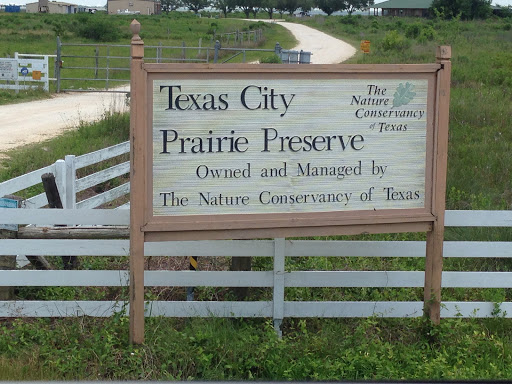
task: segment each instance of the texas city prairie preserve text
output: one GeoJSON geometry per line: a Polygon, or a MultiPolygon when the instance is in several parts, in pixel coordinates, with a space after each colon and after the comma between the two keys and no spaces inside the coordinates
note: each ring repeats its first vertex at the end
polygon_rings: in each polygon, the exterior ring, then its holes
{"type": "Polygon", "coordinates": [[[308,79],[256,80],[252,79],[204,80],[153,80],[153,197],[153,216],[180,215],[307,212],[424,208],[425,204],[427,113],[428,80],[380,79],[308,79]]]}

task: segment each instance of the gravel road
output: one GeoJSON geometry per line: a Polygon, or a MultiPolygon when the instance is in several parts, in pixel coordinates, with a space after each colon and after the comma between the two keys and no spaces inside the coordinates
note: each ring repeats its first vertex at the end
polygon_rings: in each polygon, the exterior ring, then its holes
{"type": "MultiPolygon", "coordinates": [[[[126,98],[124,93],[68,93],[66,94],[59,94],[50,99],[17,104],[0,106],[0,155],[7,150],[30,143],[37,142],[56,136],[67,130],[76,128],[82,122],[89,122],[99,120],[109,111],[127,111],[126,98]]],[[[278,22],[293,33],[299,43],[294,49],[313,52],[311,60],[313,64],[333,64],[342,62],[356,53],[355,48],[344,42],[319,31],[303,25],[286,22],[278,22]]]]}

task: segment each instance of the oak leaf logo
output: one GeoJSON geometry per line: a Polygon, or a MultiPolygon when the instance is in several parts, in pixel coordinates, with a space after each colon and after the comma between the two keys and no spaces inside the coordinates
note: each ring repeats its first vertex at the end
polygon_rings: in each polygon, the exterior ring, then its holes
{"type": "Polygon", "coordinates": [[[416,93],[414,92],[413,91],[415,87],[414,85],[408,82],[406,84],[400,83],[394,95],[393,103],[393,107],[399,107],[407,104],[415,97],[416,93]]]}

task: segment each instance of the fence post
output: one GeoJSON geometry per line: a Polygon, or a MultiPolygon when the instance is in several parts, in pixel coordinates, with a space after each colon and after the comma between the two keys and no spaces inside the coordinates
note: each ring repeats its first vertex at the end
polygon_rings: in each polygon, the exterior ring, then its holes
{"type": "Polygon", "coordinates": [[[106,57],[107,55],[106,62],[106,84],[105,89],[108,90],[109,86],[109,62],[110,50],[110,46],[107,46],[107,50],[106,57]]]}
{"type": "Polygon", "coordinates": [[[60,199],[63,206],[63,208],[67,208],[66,203],[68,199],[67,183],[66,179],[67,173],[65,160],[60,159],[56,161],[55,166],[55,180],[60,199]]]}
{"type": "Polygon", "coordinates": [[[275,54],[279,56],[280,56],[282,48],[281,47],[279,43],[280,42],[276,42],[275,49],[275,54]]]}
{"type": "Polygon", "coordinates": [[[443,258],[443,253],[446,187],[447,157],[449,118],[450,85],[451,77],[451,46],[438,46],[436,53],[436,62],[441,65],[441,69],[438,73],[438,81],[437,117],[438,121],[434,165],[436,171],[434,181],[434,195],[432,213],[436,216],[437,220],[433,222],[431,231],[427,232],[424,289],[424,309],[425,313],[435,325],[440,323],[443,258]]]}
{"type": "Polygon", "coordinates": [[[161,63],[162,53],[162,42],[159,42],[159,45],[156,50],[156,61],[157,63],[161,63]]]}
{"type": "Polygon", "coordinates": [[[202,55],[201,54],[202,38],[202,37],[199,38],[198,47],[198,56],[202,55]]]}
{"type": "Polygon", "coordinates": [[[214,61],[214,63],[217,63],[218,61],[219,51],[221,47],[221,45],[219,41],[217,40],[215,44],[214,61]]]}
{"type": "Polygon", "coordinates": [[[282,331],[281,327],[284,316],[284,292],[285,288],[284,285],[285,263],[285,252],[286,240],[283,238],[276,238],[274,241],[274,259],[273,276],[274,280],[273,295],[273,322],[274,328],[278,336],[282,338],[282,331]]]}
{"type": "Polygon", "coordinates": [[[182,44],[182,59],[185,60],[186,58],[186,51],[185,47],[186,47],[185,41],[183,41],[182,44]]]}
{"type": "Polygon", "coordinates": [[[99,48],[100,47],[96,46],[95,51],[95,79],[98,79],[98,75],[99,59],[99,48]]]}
{"type": "MultiPolygon", "coordinates": [[[[20,87],[19,84],[19,79],[17,76],[15,82],[14,80],[15,88],[15,94],[18,94],[19,92],[20,87]]],[[[19,67],[18,56],[18,52],[15,52],[14,58],[16,59],[18,67],[19,67]]],[[[10,54],[7,54],[7,57],[10,58],[10,54]]],[[[6,82],[9,84],[10,82],[11,81],[6,82]]],[[[25,86],[25,81],[24,84],[25,86]]]]}
{"type": "Polygon", "coordinates": [[[66,175],[65,181],[66,185],[66,192],[64,204],[65,209],[76,209],[76,159],[75,155],[65,155],[66,175]]]}
{"type": "Polygon", "coordinates": [[[130,65],[131,73],[130,87],[131,91],[130,126],[131,147],[130,156],[131,169],[130,174],[131,185],[130,204],[130,334],[130,342],[136,344],[143,344],[144,338],[144,234],[140,229],[144,222],[144,199],[136,199],[135,196],[144,196],[143,188],[145,184],[144,165],[145,160],[143,155],[145,143],[144,139],[135,141],[134,137],[143,137],[145,113],[144,103],[146,102],[145,96],[146,86],[143,67],[144,59],[144,43],[139,35],[140,23],[133,19],[130,28],[133,34],[131,42],[131,61],[130,65]]]}
{"type": "Polygon", "coordinates": [[[61,53],[61,41],[59,36],[57,36],[57,49],[55,65],[55,71],[57,82],[57,93],[61,92],[60,91],[61,84],[61,74],[60,72],[62,64],[61,53]]]}
{"type": "Polygon", "coordinates": [[[45,67],[47,72],[46,73],[46,77],[45,81],[44,90],[48,92],[50,91],[49,86],[49,77],[50,79],[49,64],[48,55],[44,55],[45,67]]]}

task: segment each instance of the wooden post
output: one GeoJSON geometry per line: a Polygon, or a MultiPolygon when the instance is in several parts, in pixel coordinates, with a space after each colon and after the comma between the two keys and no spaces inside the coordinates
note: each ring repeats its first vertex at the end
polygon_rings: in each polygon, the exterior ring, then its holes
{"type": "MultiPolygon", "coordinates": [[[[46,173],[41,176],[44,189],[47,197],[48,203],[49,208],[63,209],[63,205],[57,185],[55,177],[52,173],[46,173]]],[[[78,266],[78,258],[75,256],[61,256],[62,260],[64,269],[67,270],[76,269],[78,266]]],[[[39,265],[44,269],[44,262],[35,266],[39,265]]]]}
{"type": "Polygon", "coordinates": [[[438,46],[436,54],[436,62],[442,65],[438,73],[437,83],[436,118],[436,136],[434,166],[433,194],[432,211],[436,219],[433,224],[431,231],[427,233],[425,276],[424,297],[424,310],[434,324],[440,324],[441,285],[443,264],[443,252],[444,230],[447,160],[449,117],[450,85],[451,77],[451,46],[438,46]]]}
{"type": "Polygon", "coordinates": [[[139,35],[140,25],[139,21],[133,20],[130,26],[133,36],[131,42],[131,74],[130,93],[131,97],[130,106],[130,138],[131,142],[130,161],[131,166],[130,177],[131,184],[130,203],[130,343],[139,344],[144,343],[144,234],[141,229],[144,223],[145,179],[145,160],[144,156],[145,146],[145,112],[146,92],[145,75],[143,67],[144,49],[144,43],[139,35]]]}
{"type": "MultiPolygon", "coordinates": [[[[252,257],[237,257],[233,256],[231,260],[231,266],[230,271],[251,271],[252,265],[252,257]]],[[[232,292],[235,297],[238,301],[244,300],[248,294],[248,287],[236,287],[232,288],[232,292]]]]}

